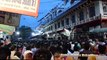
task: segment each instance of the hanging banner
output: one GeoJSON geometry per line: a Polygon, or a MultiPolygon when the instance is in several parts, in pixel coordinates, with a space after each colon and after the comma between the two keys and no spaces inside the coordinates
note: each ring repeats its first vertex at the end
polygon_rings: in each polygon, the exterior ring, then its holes
{"type": "Polygon", "coordinates": [[[16,27],[19,26],[20,20],[21,15],[19,14],[6,12],[0,11],[0,24],[3,24],[12,26],[16,27]]]}
{"type": "Polygon", "coordinates": [[[0,3],[0,9],[1,11],[5,11],[14,13],[23,14],[31,16],[33,16],[37,17],[38,15],[38,9],[40,1],[41,0],[2,0],[0,3]]]}
{"type": "Polygon", "coordinates": [[[7,25],[1,24],[0,25],[0,32],[5,32],[7,34],[13,34],[14,31],[15,33],[15,28],[16,27],[7,25]]]}
{"type": "Polygon", "coordinates": [[[20,19],[21,15],[20,14],[10,13],[5,13],[5,17],[4,22],[3,24],[13,26],[17,27],[17,25],[18,27],[20,23],[20,19]]]}

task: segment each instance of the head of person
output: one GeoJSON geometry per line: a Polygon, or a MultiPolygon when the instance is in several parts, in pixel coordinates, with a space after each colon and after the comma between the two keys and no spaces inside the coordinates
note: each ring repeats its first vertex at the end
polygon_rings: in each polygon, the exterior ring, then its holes
{"type": "Polygon", "coordinates": [[[50,60],[52,55],[51,54],[49,50],[44,49],[40,49],[36,51],[33,57],[33,60],[50,60]]]}
{"type": "Polygon", "coordinates": [[[79,49],[78,43],[75,43],[74,47],[74,51],[79,51],[80,47],[79,49]]]}
{"type": "Polygon", "coordinates": [[[89,42],[85,42],[83,47],[84,47],[85,50],[89,50],[90,46],[89,42]]]}
{"type": "Polygon", "coordinates": [[[61,53],[57,52],[54,54],[54,60],[61,60],[62,56],[61,58],[61,53]]]}
{"type": "Polygon", "coordinates": [[[4,45],[4,41],[2,39],[0,42],[0,47],[3,47],[4,45]]]}
{"type": "Polygon", "coordinates": [[[31,51],[25,51],[24,54],[24,60],[32,60],[33,58],[32,57],[33,55],[31,51]]]}
{"type": "Polygon", "coordinates": [[[9,39],[5,39],[5,45],[9,45],[11,42],[11,40],[9,39]]]}
{"type": "Polygon", "coordinates": [[[16,50],[17,46],[16,45],[12,45],[11,47],[11,51],[12,51],[16,50]]]}

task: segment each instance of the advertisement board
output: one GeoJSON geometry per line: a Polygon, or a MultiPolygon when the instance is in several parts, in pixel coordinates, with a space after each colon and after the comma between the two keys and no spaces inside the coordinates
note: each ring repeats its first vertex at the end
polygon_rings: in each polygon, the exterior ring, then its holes
{"type": "Polygon", "coordinates": [[[0,9],[1,11],[5,11],[14,13],[23,14],[31,16],[33,16],[37,17],[38,15],[38,9],[40,1],[38,0],[1,0],[0,3],[0,9]]]}
{"type": "Polygon", "coordinates": [[[20,23],[20,19],[21,15],[13,13],[5,13],[5,15],[4,24],[17,27],[17,25],[18,27],[20,23]]]}

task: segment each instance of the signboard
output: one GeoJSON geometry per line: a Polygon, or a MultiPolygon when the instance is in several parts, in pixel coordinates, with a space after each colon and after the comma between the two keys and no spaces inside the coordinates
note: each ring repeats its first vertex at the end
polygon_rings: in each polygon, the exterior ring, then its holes
{"type": "Polygon", "coordinates": [[[20,19],[21,15],[13,13],[5,13],[5,17],[4,24],[17,27],[18,25],[19,27],[20,19]]]}
{"type": "Polygon", "coordinates": [[[21,15],[13,13],[4,12],[0,11],[0,24],[10,25],[11,26],[15,26],[15,27],[19,26],[20,21],[20,17],[21,15]]]}
{"type": "Polygon", "coordinates": [[[4,22],[5,17],[5,13],[4,12],[0,12],[0,24],[3,24],[4,22]]]}
{"type": "Polygon", "coordinates": [[[38,16],[38,12],[39,2],[41,1],[37,0],[1,0],[0,5],[0,10],[3,11],[11,12],[15,13],[28,15],[37,17],[38,16]]]}

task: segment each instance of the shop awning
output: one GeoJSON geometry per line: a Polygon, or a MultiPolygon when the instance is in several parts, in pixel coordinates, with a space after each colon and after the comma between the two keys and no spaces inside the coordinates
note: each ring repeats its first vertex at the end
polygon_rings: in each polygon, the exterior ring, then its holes
{"type": "Polygon", "coordinates": [[[91,32],[97,32],[95,33],[102,32],[107,32],[107,28],[99,28],[95,29],[89,31],[91,32]]]}

